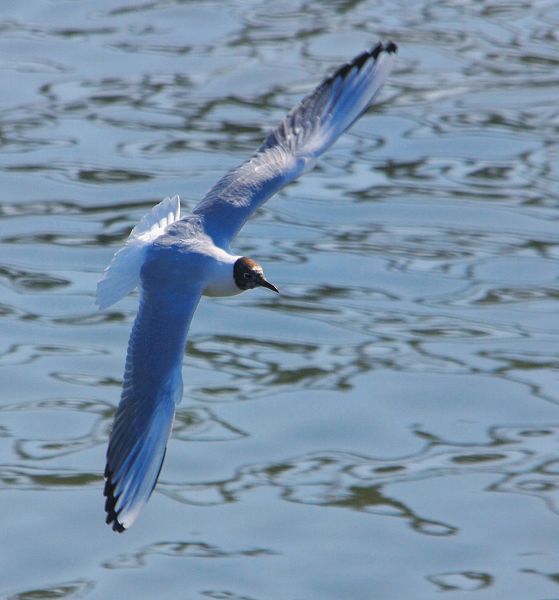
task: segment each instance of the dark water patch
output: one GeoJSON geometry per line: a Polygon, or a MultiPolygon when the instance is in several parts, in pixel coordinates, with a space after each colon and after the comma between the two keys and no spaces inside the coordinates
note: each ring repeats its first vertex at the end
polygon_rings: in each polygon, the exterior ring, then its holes
{"type": "Polygon", "coordinates": [[[59,583],[49,584],[35,588],[20,591],[9,594],[5,596],[6,600],[27,600],[50,599],[56,599],[60,598],[69,599],[76,599],[85,597],[95,589],[95,582],[91,580],[80,580],[67,581],[59,583]]]}
{"type": "Polygon", "coordinates": [[[48,291],[69,286],[71,282],[65,279],[48,274],[29,271],[6,265],[0,265],[0,279],[4,279],[15,290],[21,292],[35,293],[39,292],[48,291]]]}
{"type": "Polygon", "coordinates": [[[143,567],[149,559],[153,559],[162,556],[177,558],[217,559],[247,557],[260,557],[273,556],[274,552],[264,548],[252,548],[237,550],[232,550],[223,548],[203,542],[185,542],[162,542],[148,546],[133,554],[122,555],[112,560],[104,562],[102,566],[107,569],[126,569],[143,567]]]}

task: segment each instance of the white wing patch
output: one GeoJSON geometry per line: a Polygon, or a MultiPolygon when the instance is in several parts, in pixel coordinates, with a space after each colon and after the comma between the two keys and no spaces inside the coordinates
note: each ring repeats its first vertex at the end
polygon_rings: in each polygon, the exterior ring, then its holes
{"type": "Polygon", "coordinates": [[[110,264],[104,271],[102,279],[97,283],[96,305],[102,310],[117,302],[138,286],[146,247],[157,238],[162,235],[171,224],[180,219],[180,197],[176,194],[173,198],[167,197],[146,214],[131,232],[125,245],[115,253],[110,264]]]}

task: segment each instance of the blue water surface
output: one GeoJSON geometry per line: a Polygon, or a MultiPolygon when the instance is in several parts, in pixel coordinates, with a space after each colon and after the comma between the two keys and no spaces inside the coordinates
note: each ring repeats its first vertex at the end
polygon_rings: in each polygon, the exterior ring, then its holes
{"type": "Polygon", "coordinates": [[[559,5],[553,1],[306,1],[26,0],[0,6],[0,423],[1,599],[33,598],[251,600],[431,599],[436,597],[522,600],[559,598],[559,282],[559,5]],[[194,319],[185,356],[185,388],[158,488],[135,526],[120,536],[104,525],[102,489],[105,448],[120,390],[126,345],[137,302],[134,295],[101,314],[92,305],[100,273],[144,213],[165,196],[179,193],[187,211],[223,172],[246,158],[286,111],[332,69],[378,40],[393,39],[401,47],[396,67],[377,104],[308,175],[279,194],[244,229],[234,250],[258,259],[282,292],[280,298],[259,290],[235,298],[203,300],[194,319]]]}

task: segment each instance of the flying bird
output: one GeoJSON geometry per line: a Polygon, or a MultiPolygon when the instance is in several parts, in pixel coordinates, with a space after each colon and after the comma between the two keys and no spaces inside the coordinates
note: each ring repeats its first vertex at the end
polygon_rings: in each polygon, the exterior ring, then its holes
{"type": "Polygon", "coordinates": [[[163,463],[176,407],[183,394],[182,367],[187,331],[201,296],[230,296],[259,286],[279,292],[265,277],[262,267],[255,260],[230,253],[230,244],[251,215],[276,192],[313,166],[315,162],[370,106],[391,71],[397,49],[395,42],[380,43],[341,66],[289,112],[250,158],[223,176],[188,216],[181,217],[179,197],[167,198],[152,209],[132,231],[124,247],[115,254],[97,286],[96,305],[104,310],[138,287],[140,291],[139,307],[129,339],[121,398],[114,420],[107,452],[105,473],[106,521],[115,531],[122,532],[133,524],[154,489],[163,463]]]}

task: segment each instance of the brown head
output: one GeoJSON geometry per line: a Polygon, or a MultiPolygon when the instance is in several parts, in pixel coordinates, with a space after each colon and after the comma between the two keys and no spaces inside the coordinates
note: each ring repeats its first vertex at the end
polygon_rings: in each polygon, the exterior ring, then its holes
{"type": "Polygon", "coordinates": [[[234,269],[233,271],[235,283],[239,289],[244,290],[252,289],[258,286],[264,287],[278,293],[280,292],[276,287],[265,279],[262,267],[255,261],[247,257],[240,257],[234,264],[234,269]]]}

